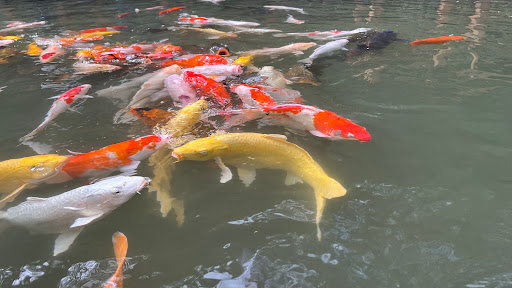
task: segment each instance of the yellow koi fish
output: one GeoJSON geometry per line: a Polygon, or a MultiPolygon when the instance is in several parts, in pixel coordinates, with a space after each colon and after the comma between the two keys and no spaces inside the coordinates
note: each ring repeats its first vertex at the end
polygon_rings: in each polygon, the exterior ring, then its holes
{"type": "Polygon", "coordinates": [[[27,47],[27,50],[26,54],[30,56],[39,56],[43,50],[43,49],[37,46],[35,42],[31,42],[27,47]]]}
{"type": "Polygon", "coordinates": [[[178,161],[187,160],[203,161],[214,159],[221,169],[221,184],[229,181],[232,177],[231,171],[223,163],[237,167],[239,178],[247,187],[254,181],[256,174],[256,169],[263,168],[286,170],[288,174],[285,181],[286,186],[304,181],[313,187],[316,199],[317,207],[316,222],[318,239],[321,240],[321,233],[319,225],[325,205],[326,199],[336,198],[346,194],[346,189],[339,183],[325,173],[318,163],[314,161],[308,153],[297,145],[287,142],[285,135],[271,135],[255,133],[228,133],[195,140],[175,149],[172,154],[178,161]]]}
{"type": "Polygon", "coordinates": [[[22,36],[0,36],[0,40],[18,40],[24,37],[22,36]]]}
{"type": "Polygon", "coordinates": [[[9,194],[0,201],[0,208],[4,206],[5,203],[13,201],[18,194],[24,189],[34,184],[40,183],[58,174],[68,159],[67,157],[53,154],[41,155],[15,159],[7,160],[0,162],[0,194],[9,194]]]}
{"type": "MultiPolygon", "coordinates": [[[[175,160],[171,154],[171,148],[167,147],[163,147],[149,157],[149,165],[154,167],[153,172],[154,176],[149,186],[149,191],[157,191],[157,199],[160,203],[160,210],[162,217],[166,217],[170,210],[174,208],[178,225],[181,226],[184,222],[184,208],[183,201],[172,197],[170,189],[171,185],[172,173],[171,173],[175,166],[175,160]]],[[[171,139],[169,142],[172,148],[180,145],[184,141],[183,137],[192,132],[194,127],[199,121],[203,113],[208,107],[206,100],[200,100],[186,106],[177,112],[178,113],[163,126],[157,125],[154,129],[154,134],[162,134],[171,135],[171,139]]]]}

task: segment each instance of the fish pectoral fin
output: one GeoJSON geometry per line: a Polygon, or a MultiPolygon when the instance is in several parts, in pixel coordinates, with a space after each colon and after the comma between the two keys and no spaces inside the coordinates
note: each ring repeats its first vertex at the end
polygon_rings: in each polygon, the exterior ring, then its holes
{"type": "Polygon", "coordinates": [[[313,135],[319,137],[324,137],[322,138],[330,137],[332,137],[328,135],[317,130],[310,130],[309,132],[313,135]]]}
{"type": "Polygon", "coordinates": [[[6,203],[11,202],[19,195],[29,183],[25,183],[10,194],[5,197],[1,200],[0,201],[0,208],[2,208],[6,203]]]}
{"type": "Polygon", "coordinates": [[[121,172],[123,173],[120,175],[127,176],[131,176],[135,174],[137,168],[140,163],[140,161],[131,161],[133,162],[125,166],[124,166],[120,169],[120,173],[121,172]]]}
{"type": "Polygon", "coordinates": [[[76,219],[74,223],[70,226],[70,228],[81,227],[79,226],[84,226],[90,223],[96,219],[101,218],[99,217],[103,216],[103,212],[92,216],[84,217],[76,219]]]}
{"type": "Polygon", "coordinates": [[[54,256],[66,251],[76,238],[83,229],[83,227],[77,227],[79,228],[72,229],[59,235],[55,241],[54,252],[54,256]]]}
{"type": "Polygon", "coordinates": [[[232,173],[230,169],[223,163],[220,157],[215,157],[214,160],[221,170],[221,176],[220,183],[225,183],[232,179],[232,173]]]}
{"type": "Polygon", "coordinates": [[[278,134],[265,134],[265,137],[271,138],[279,140],[286,141],[287,139],[288,138],[284,135],[278,134]]]}
{"type": "Polygon", "coordinates": [[[27,197],[26,200],[28,202],[40,202],[48,200],[46,199],[48,198],[34,197],[27,197]]]}
{"type": "Polygon", "coordinates": [[[251,183],[255,180],[256,174],[256,169],[252,168],[244,168],[238,167],[237,169],[239,178],[244,184],[247,187],[249,187],[251,183]]]}
{"type": "Polygon", "coordinates": [[[89,95],[86,95],[82,96],[82,98],[94,98],[94,97],[89,95]]]}
{"type": "Polygon", "coordinates": [[[303,180],[294,174],[290,172],[287,172],[286,178],[285,181],[285,185],[293,185],[297,183],[303,183],[303,180]]]}

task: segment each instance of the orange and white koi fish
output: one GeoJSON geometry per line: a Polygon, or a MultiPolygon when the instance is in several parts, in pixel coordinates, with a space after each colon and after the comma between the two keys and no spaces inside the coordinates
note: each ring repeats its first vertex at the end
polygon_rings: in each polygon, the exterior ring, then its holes
{"type": "Polygon", "coordinates": [[[124,234],[120,232],[113,233],[112,239],[116,260],[118,267],[115,273],[104,288],[123,288],[123,277],[122,268],[126,257],[128,246],[128,242],[127,238],[124,234]]]}
{"type": "MultiPolygon", "coordinates": [[[[304,101],[299,91],[285,88],[281,88],[263,85],[255,85],[243,84],[243,86],[254,88],[258,89],[266,93],[272,97],[278,104],[299,104],[304,101]]],[[[230,87],[237,86],[238,85],[233,85],[230,87]]]]}
{"type": "Polygon", "coordinates": [[[216,82],[216,81],[201,74],[190,71],[186,71],[182,74],[184,80],[195,89],[197,93],[203,97],[210,99],[219,105],[223,107],[232,107],[231,98],[228,92],[221,83],[216,82]]]}
{"type": "Polygon", "coordinates": [[[56,58],[66,53],[64,49],[62,49],[60,45],[56,44],[50,44],[47,48],[40,53],[39,58],[41,62],[46,63],[53,61],[56,58]]]}
{"type": "Polygon", "coordinates": [[[64,93],[55,100],[48,112],[46,117],[42,123],[35,129],[30,133],[25,136],[20,138],[20,142],[24,142],[34,137],[38,132],[42,130],[54,119],[59,115],[69,108],[75,101],[81,98],[92,98],[91,96],[85,95],[92,86],[89,84],[86,84],[73,88],[64,93]]]}
{"type": "Polygon", "coordinates": [[[466,37],[460,36],[443,36],[441,37],[427,38],[410,42],[410,45],[414,47],[414,46],[432,44],[443,44],[452,41],[457,41],[461,40],[466,39],[466,37]]]}
{"type": "Polygon", "coordinates": [[[304,54],[302,51],[306,50],[317,45],[316,43],[312,42],[306,43],[295,43],[280,47],[276,48],[266,48],[253,50],[242,52],[237,53],[244,56],[248,55],[253,56],[267,56],[276,57],[283,54],[288,54],[292,53],[298,55],[304,54]]]}
{"type": "Polygon", "coordinates": [[[231,85],[230,87],[231,91],[237,94],[240,98],[244,104],[251,108],[261,108],[271,106],[275,106],[276,104],[275,100],[270,96],[261,90],[256,88],[245,85],[231,85]]]}
{"type": "Polygon", "coordinates": [[[189,68],[198,66],[209,65],[216,65],[221,64],[226,65],[229,61],[222,57],[217,55],[207,54],[202,54],[187,59],[183,59],[163,61],[159,66],[168,66],[176,64],[182,68],[189,68]]]}
{"type": "Polygon", "coordinates": [[[276,125],[281,125],[291,129],[300,130],[308,132],[315,136],[335,140],[345,139],[358,140],[364,142],[371,140],[371,136],[365,128],[332,112],[313,106],[294,104],[284,104],[286,105],[270,106],[264,107],[260,109],[250,109],[242,110],[240,116],[231,117],[226,123],[226,128],[231,126],[262,117],[270,123],[276,125]]]}
{"type": "Polygon", "coordinates": [[[182,6],[180,7],[176,7],[167,9],[159,12],[159,15],[163,15],[168,13],[172,13],[171,12],[183,9],[185,9],[188,7],[182,6]]]}
{"type": "Polygon", "coordinates": [[[87,29],[78,31],[78,33],[84,33],[101,32],[108,32],[121,30],[127,27],[128,26],[108,26],[110,27],[106,27],[87,29]]]}
{"type": "Polygon", "coordinates": [[[288,17],[285,21],[286,23],[297,24],[302,24],[306,22],[304,20],[300,20],[296,19],[291,15],[288,15],[288,17]]]}
{"type": "Polygon", "coordinates": [[[132,175],[142,160],[144,160],[167,143],[169,138],[165,136],[150,135],[107,146],[100,149],[86,153],[80,153],[69,157],[69,161],[65,164],[60,173],[49,181],[49,183],[58,183],[80,178],[92,178],[96,179],[107,176],[115,171],[119,171],[126,175],[132,175]]]}

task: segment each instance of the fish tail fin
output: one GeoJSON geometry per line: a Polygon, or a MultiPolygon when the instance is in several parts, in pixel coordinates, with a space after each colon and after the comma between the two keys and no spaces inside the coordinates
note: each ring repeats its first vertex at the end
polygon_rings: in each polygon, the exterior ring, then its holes
{"type": "Polygon", "coordinates": [[[326,180],[321,182],[315,189],[315,193],[317,208],[316,220],[317,232],[317,237],[320,242],[321,239],[321,231],[319,226],[325,206],[326,200],[343,196],[346,194],[346,190],[340,183],[333,179],[327,176],[326,180]]]}
{"type": "Polygon", "coordinates": [[[21,143],[23,143],[31,139],[36,135],[37,131],[35,130],[26,135],[20,138],[19,141],[21,143]]]}

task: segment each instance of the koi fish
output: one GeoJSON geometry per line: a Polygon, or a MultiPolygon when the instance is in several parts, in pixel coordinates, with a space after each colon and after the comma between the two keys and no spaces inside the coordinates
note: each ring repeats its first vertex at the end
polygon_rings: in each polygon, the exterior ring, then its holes
{"type": "Polygon", "coordinates": [[[414,46],[432,44],[443,44],[452,41],[457,41],[461,40],[466,39],[466,37],[460,36],[443,36],[441,37],[427,38],[410,42],[410,45],[414,47],[414,46]]]}
{"type": "Polygon", "coordinates": [[[127,13],[123,13],[116,16],[119,18],[121,18],[126,17],[131,15],[132,13],[125,12],[127,13]]]}
{"type": "Polygon", "coordinates": [[[27,188],[30,188],[51,178],[58,174],[67,160],[68,162],[68,157],[52,154],[48,155],[41,155],[7,160],[0,162],[0,194],[9,194],[0,201],[0,209],[5,205],[5,203],[13,201],[20,192],[27,188]]]}
{"type": "Polygon", "coordinates": [[[270,10],[279,10],[294,11],[298,12],[302,14],[307,14],[304,10],[303,8],[299,8],[284,6],[277,6],[267,5],[262,7],[269,9],[270,10]]]}
{"type": "Polygon", "coordinates": [[[224,107],[231,107],[231,98],[229,94],[221,83],[216,82],[216,81],[201,74],[195,73],[191,71],[186,71],[182,74],[184,80],[195,89],[197,93],[204,97],[211,99],[216,103],[224,107]]]}
{"type": "Polygon", "coordinates": [[[209,65],[213,65],[220,64],[225,65],[229,62],[224,58],[220,56],[216,55],[206,54],[201,54],[203,55],[198,55],[191,58],[185,59],[172,60],[164,61],[159,66],[168,66],[176,64],[182,68],[189,68],[198,66],[209,65]]]}
{"type": "Polygon", "coordinates": [[[225,65],[220,64],[216,65],[210,65],[198,66],[190,68],[182,69],[185,71],[190,71],[208,76],[231,76],[236,75],[236,76],[240,75],[244,72],[243,71],[240,65],[225,65]]]}
{"type": "Polygon", "coordinates": [[[127,237],[123,233],[119,232],[115,232],[112,237],[112,241],[114,249],[114,252],[118,266],[114,274],[107,284],[104,288],[123,288],[123,279],[122,268],[126,257],[128,246],[128,242],[127,237]]]}
{"type": "Polygon", "coordinates": [[[156,6],[152,7],[141,9],[136,8],[135,11],[137,13],[141,12],[139,11],[144,11],[159,10],[164,9],[164,6],[156,6]]]}
{"type": "Polygon", "coordinates": [[[340,31],[336,30],[330,31],[317,31],[311,32],[281,33],[273,34],[274,37],[307,37],[316,40],[326,40],[334,38],[343,37],[349,37],[367,33],[373,29],[367,28],[358,28],[353,30],[347,31],[340,31]]]}
{"type": "Polygon", "coordinates": [[[49,123],[59,115],[69,108],[75,101],[81,98],[92,98],[91,96],[85,95],[92,86],[89,84],[83,84],[85,85],[78,86],[67,91],[58,97],[54,102],[48,112],[43,122],[35,129],[30,133],[20,138],[19,141],[23,142],[27,141],[35,136],[39,132],[45,128],[49,123]]]}
{"type": "Polygon", "coordinates": [[[70,45],[79,42],[83,42],[96,41],[104,39],[104,36],[94,36],[90,37],[76,37],[60,38],[58,39],[61,44],[64,45],[70,45]]]}
{"type": "Polygon", "coordinates": [[[75,69],[75,74],[91,74],[101,72],[110,72],[121,69],[121,67],[113,65],[107,64],[97,64],[81,62],[80,61],[73,64],[73,68],[75,69]]]}
{"type": "Polygon", "coordinates": [[[109,32],[121,30],[127,27],[128,26],[110,26],[108,27],[96,28],[81,30],[77,32],[83,34],[83,33],[102,32],[109,32]]]}
{"type": "Polygon", "coordinates": [[[231,171],[223,163],[237,167],[239,177],[247,187],[256,179],[256,169],[264,168],[284,170],[288,173],[284,184],[290,185],[304,181],[313,187],[317,206],[316,222],[318,240],[321,240],[320,222],[327,199],[340,197],[346,194],[346,189],[338,182],[327,175],[321,167],[305,150],[294,144],[287,142],[285,135],[270,135],[254,133],[228,133],[195,140],[175,149],[172,154],[179,161],[185,160],[204,161],[214,159],[221,169],[221,184],[229,181],[232,177],[231,171]]]}
{"type": "Polygon", "coordinates": [[[358,140],[362,142],[370,141],[371,137],[367,130],[363,127],[355,123],[332,112],[313,106],[297,104],[283,104],[285,105],[269,106],[258,109],[248,109],[240,111],[232,111],[231,113],[239,113],[240,117],[232,117],[228,119],[225,128],[248,121],[263,117],[269,123],[275,125],[281,125],[296,130],[306,131],[315,136],[335,140],[347,139],[350,140],[358,140]]]}
{"type": "Polygon", "coordinates": [[[349,41],[345,39],[340,39],[342,40],[337,40],[329,42],[315,49],[311,55],[307,58],[297,61],[299,62],[308,64],[312,64],[313,60],[322,56],[327,55],[339,50],[349,50],[345,48],[344,48],[349,41]]]}
{"type": "Polygon", "coordinates": [[[243,56],[250,56],[267,56],[276,57],[283,54],[288,54],[292,53],[296,55],[300,55],[304,53],[301,52],[308,49],[317,45],[317,44],[313,42],[307,43],[295,43],[280,47],[276,48],[266,48],[253,50],[242,52],[237,53],[243,56]]]}
{"type": "Polygon", "coordinates": [[[28,23],[22,22],[16,22],[12,24],[8,25],[8,28],[0,29],[0,33],[9,32],[19,30],[23,30],[23,29],[32,27],[46,24],[46,21],[41,21],[37,22],[28,23]]]}
{"type": "Polygon", "coordinates": [[[22,36],[0,36],[0,40],[18,40],[23,38],[23,34],[22,36]]]}
{"type": "Polygon", "coordinates": [[[159,12],[159,15],[168,14],[166,13],[171,13],[171,12],[183,9],[184,9],[188,8],[184,6],[180,7],[176,7],[164,10],[159,12]]]}
{"type": "Polygon", "coordinates": [[[208,28],[187,27],[176,27],[170,26],[172,27],[166,27],[170,30],[176,31],[177,30],[186,30],[199,32],[211,35],[207,38],[210,39],[231,38],[235,38],[239,37],[235,33],[231,32],[225,32],[214,29],[208,28]]]}
{"type": "Polygon", "coordinates": [[[43,50],[42,48],[38,47],[36,43],[34,41],[27,46],[27,50],[26,54],[30,56],[39,56],[43,50]]]}
{"type": "Polygon", "coordinates": [[[69,157],[69,161],[63,167],[61,172],[55,177],[46,183],[60,183],[79,178],[90,178],[97,179],[108,175],[116,171],[120,171],[124,175],[132,175],[142,160],[144,160],[167,143],[169,138],[166,136],[149,135],[107,146],[100,149],[86,153],[79,153],[73,156],[69,157]]]}
{"type": "Polygon", "coordinates": [[[15,42],[13,41],[15,40],[9,39],[7,40],[0,40],[0,47],[8,45],[15,42]]]}
{"type": "Polygon", "coordinates": [[[213,18],[197,17],[193,17],[191,18],[179,18],[177,23],[182,24],[210,25],[211,24],[216,25],[237,26],[258,26],[261,24],[254,22],[238,21],[219,19],[213,18]]]}
{"type": "Polygon", "coordinates": [[[253,28],[246,28],[242,26],[234,26],[232,27],[239,31],[233,32],[238,34],[243,33],[252,33],[256,34],[271,33],[278,33],[282,32],[281,30],[273,29],[267,29],[259,28],[261,29],[253,28]]]}
{"type": "Polygon", "coordinates": [[[290,68],[288,72],[284,74],[284,77],[288,80],[293,82],[294,83],[304,83],[311,84],[315,86],[319,86],[321,84],[318,78],[302,64],[297,64],[290,68]]]}
{"type": "Polygon", "coordinates": [[[98,221],[129,200],[137,193],[148,185],[148,179],[138,176],[118,176],[105,179],[90,185],[83,186],[48,198],[28,197],[26,201],[5,211],[0,211],[0,222],[22,227],[31,231],[48,234],[59,234],[55,241],[53,253],[54,256],[66,251],[86,225],[98,221]]]}
{"type": "Polygon", "coordinates": [[[41,51],[41,52],[39,56],[39,60],[44,63],[47,63],[52,61],[56,58],[66,53],[65,50],[60,47],[60,45],[56,44],[50,44],[45,50],[41,51]]]}
{"type": "Polygon", "coordinates": [[[288,17],[285,22],[287,23],[296,24],[301,24],[305,23],[305,21],[296,19],[291,15],[288,15],[288,17]]]}
{"type": "Polygon", "coordinates": [[[231,91],[235,93],[239,96],[243,103],[252,108],[260,108],[277,105],[273,98],[261,90],[257,88],[251,87],[247,85],[231,85],[230,87],[231,91]]]}
{"type": "Polygon", "coordinates": [[[142,108],[131,108],[129,112],[136,116],[148,126],[154,126],[158,124],[162,124],[165,123],[177,113],[173,112],[168,112],[165,110],[158,109],[142,108]]]}

